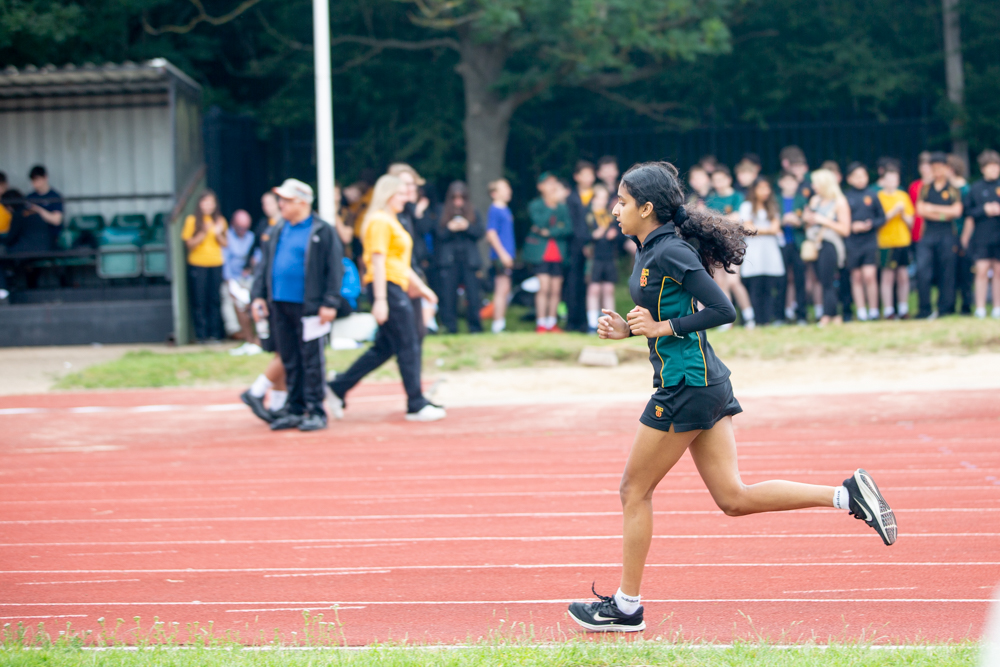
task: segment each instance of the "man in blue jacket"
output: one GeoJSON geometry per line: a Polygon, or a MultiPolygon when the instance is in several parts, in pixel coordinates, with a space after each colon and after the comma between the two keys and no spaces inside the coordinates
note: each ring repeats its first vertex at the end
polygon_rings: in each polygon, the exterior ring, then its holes
{"type": "Polygon", "coordinates": [[[303,432],[327,428],[327,418],[323,405],[325,386],[323,336],[304,341],[304,320],[316,316],[323,325],[334,320],[341,303],[341,286],[343,275],[343,247],[334,227],[312,213],[313,193],[311,186],[295,179],[288,179],[274,191],[278,196],[282,219],[275,225],[268,241],[262,247],[263,255],[255,276],[252,292],[254,318],[260,321],[273,311],[274,339],[285,368],[289,394],[286,412],[271,422],[271,430],[297,428],[303,432]]]}

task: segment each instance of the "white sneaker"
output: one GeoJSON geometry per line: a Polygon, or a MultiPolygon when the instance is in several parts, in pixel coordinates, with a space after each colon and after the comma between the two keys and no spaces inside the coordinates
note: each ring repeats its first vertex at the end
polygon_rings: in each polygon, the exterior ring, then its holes
{"type": "Polygon", "coordinates": [[[331,391],[328,397],[330,400],[330,414],[338,421],[344,418],[344,400],[331,391]]]}
{"type": "Polygon", "coordinates": [[[248,350],[251,348],[256,348],[261,351],[262,351],[259,347],[250,343],[245,343],[230,350],[229,353],[232,356],[245,356],[249,354],[253,354],[248,350]]]}
{"type": "Polygon", "coordinates": [[[407,413],[406,417],[406,421],[425,422],[437,421],[446,418],[446,412],[444,408],[432,404],[428,404],[418,412],[412,413],[407,413]]]}

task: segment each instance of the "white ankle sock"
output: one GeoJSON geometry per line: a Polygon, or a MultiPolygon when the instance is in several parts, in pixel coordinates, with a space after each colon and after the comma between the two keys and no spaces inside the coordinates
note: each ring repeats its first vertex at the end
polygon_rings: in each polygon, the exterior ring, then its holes
{"type": "Polygon", "coordinates": [[[274,384],[263,374],[260,374],[254,381],[249,390],[250,395],[259,398],[263,398],[267,392],[274,384]]]}
{"type": "Polygon", "coordinates": [[[987,318],[986,317],[986,308],[985,307],[981,308],[976,308],[974,313],[976,318],[983,319],[987,318]]]}
{"type": "Polygon", "coordinates": [[[878,308],[868,308],[868,320],[877,320],[879,316],[878,308]]]}
{"type": "Polygon", "coordinates": [[[861,307],[856,309],[856,317],[858,321],[868,321],[868,314],[865,308],[861,307]]]}
{"type": "Polygon", "coordinates": [[[995,306],[992,308],[991,317],[995,319],[996,319],[1000,318],[1000,307],[995,306]]]}
{"type": "Polygon", "coordinates": [[[288,392],[286,391],[272,390],[270,394],[269,409],[274,412],[279,411],[285,406],[287,402],[288,392]]]}
{"type": "Polygon", "coordinates": [[[836,509],[847,510],[849,509],[849,502],[850,498],[848,490],[844,486],[840,486],[835,489],[833,500],[833,504],[836,509]]]}
{"type": "Polygon", "coordinates": [[[640,606],[641,596],[629,596],[623,593],[620,587],[614,596],[614,599],[619,610],[628,615],[634,614],[640,606]]]}
{"type": "Polygon", "coordinates": [[[883,310],[883,317],[887,318],[893,316],[895,313],[893,306],[889,305],[891,306],[886,306],[883,310]]]}
{"type": "Polygon", "coordinates": [[[492,332],[495,334],[499,333],[505,330],[505,319],[501,318],[502,319],[494,319],[492,325],[492,332]]]}
{"type": "Polygon", "coordinates": [[[755,312],[753,306],[742,309],[741,314],[745,322],[755,321],[755,312]]]}
{"type": "Polygon", "coordinates": [[[593,329],[596,329],[598,325],[598,321],[600,314],[601,314],[599,310],[588,310],[587,313],[588,326],[593,329]]]}
{"type": "Polygon", "coordinates": [[[908,303],[904,302],[899,302],[897,305],[897,312],[901,317],[907,315],[908,315],[909,311],[908,307],[908,303]]]}
{"type": "Polygon", "coordinates": [[[545,328],[550,329],[556,326],[557,322],[557,317],[546,317],[544,323],[545,328]]]}
{"type": "Polygon", "coordinates": [[[814,305],[814,311],[815,317],[818,319],[824,317],[824,309],[822,305],[814,305]]]}

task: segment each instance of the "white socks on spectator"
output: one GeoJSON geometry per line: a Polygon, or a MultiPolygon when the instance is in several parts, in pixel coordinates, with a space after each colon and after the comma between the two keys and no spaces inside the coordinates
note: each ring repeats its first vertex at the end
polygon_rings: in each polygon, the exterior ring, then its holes
{"type": "Polygon", "coordinates": [[[270,394],[269,409],[273,412],[281,411],[287,402],[288,392],[286,391],[272,390],[270,394]]]}
{"type": "Polygon", "coordinates": [[[888,318],[892,317],[895,313],[895,309],[891,306],[886,306],[883,310],[883,317],[888,318]]]}
{"type": "Polygon", "coordinates": [[[995,306],[992,308],[992,312],[991,314],[992,318],[996,319],[1000,319],[1000,307],[995,306]]]}
{"type": "Polygon", "coordinates": [[[505,329],[506,323],[505,319],[501,318],[502,319],[494,319],[491,327],[492,333],[497,334],[503,332],[505,329]]]}
{"type": "Polygon", "coordinates": [[[868,319],[873,321],[879,319],[879,312],[877,307],[873,307],[868,309],[868,319]]]}
{"type": "Polygon", "coordinates": [[[904,302],[898,302],[896,311],[900,317],[908,315],[909,311],[908,307],[908,303],[904,302]]]}
{"type": "Polygon", "coordinates": [[[540,317],[536,319],[537,326],[547,329],[551,329],[556,326],[557,321],[557,317],[540,317]]]}
{"type": "Polygon", "coordinates": [[[744,322],[750,322],[755,320],[755,313],[754,308],[751,306],[741,310],[741,314],[744,322]]]}
{"type": "Polygon", "coordinates": [[[259,398],[263,398],[268,390],[272,388],[273,384],[264,374],[260,374],[252,384],[249,390],[250,395],[259,398]]]}
{"type": "Polygon", "coordinates": [[[629,596],[623,593],[620,587],[614,596],[614,598],[618,609],[625,614],[630,615],[635,613],[640,606],[641,596],[629,596]]]}
{"type": "Polygon", "coordinates": [[[848,490],[843,485],[835,488],[833,499],[833,504],[836,509],[849,510],[849,504],[850,498],[848,490]]]}
{"type": "Polygon", "coordinates": [[[601,312],[600,310],[588,310],[587,313],[588,326],[592,329],[596,329],[598,325],[598,320],[600,316],[601,312]]]}
{"type": "Polygon", "coordinates": [[[975,317],[981,319],[985,319],[986,317],[986,309],[987,308],[984,307],[980,308],[976,308],[975,311],[975,317]]]}
{"type": "Polygon", "coordinates": [[[824,317],[824,309],[822,305],[814,305],[814,311],[815,317],[818,319],[824,317]]]}

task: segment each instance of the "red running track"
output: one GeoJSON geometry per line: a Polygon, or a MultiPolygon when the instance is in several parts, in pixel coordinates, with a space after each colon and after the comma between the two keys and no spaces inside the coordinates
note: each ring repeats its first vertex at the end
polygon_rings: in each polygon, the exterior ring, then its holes
{"type": "MultiPolygon", "coordinates": [[[[176,390],[9,397],[0,400],[0,619],[97,630],[99,618],[208,624],[247,635],[303,632],[303,609],[331,618],[335,603],[346,640],[355,645],[380,640],[466,642],[523,621],[542,639],[557,639],[575,631],[565,612],[567,600],[588,598],[592,580],[600,592],[614,593],[619,577],[621,519],[616,487],[642,404],[578,398],[567,404],[451,409],[445,422],[424,425],[403,422],[399,387],[366,384],[352,398],[346,420],[319,434],[271,433],[227,392],[176,390]]],[[[900,542],[887,549],[870,529],[838,510],[815,510],[729,519],[717,510],[686,455],[655,495],[656,527],[644,588],[649,634],[722,641],[758,635],[786,641],[869,638],[885,641],[947,641],[979,636],[992,590],[1000,578],[1000,407],[993,391],[747,399],[737,422],[742,474],[748,483],[778,477],[835,485],[858,465],[870,470],[895,508],[900,526],[900,542]]]]}

